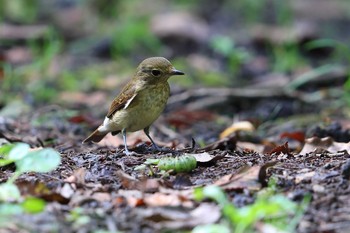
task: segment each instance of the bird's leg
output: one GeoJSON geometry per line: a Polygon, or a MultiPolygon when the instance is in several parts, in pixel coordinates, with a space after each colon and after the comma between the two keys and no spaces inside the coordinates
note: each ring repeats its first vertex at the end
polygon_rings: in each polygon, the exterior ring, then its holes
{"type": "Polygon", "coordinates": [[[144,128],[144,132],[148,138],[149,138],[152,143],[153,149],[157,151],[161,151],[163,150],[159,147],[158,146],[153,140],[149,134],[149,128],[151,127],[147,126],[149,127],[144,128]]]}
{"type": "Polygon", "coordinates": [[[126,129],[123,129],[122,132],[123,139],[125,148],[125,154],[128,156],[133,154],[133,153],[129,151],[127,147],[126,134],[126,129]]]}

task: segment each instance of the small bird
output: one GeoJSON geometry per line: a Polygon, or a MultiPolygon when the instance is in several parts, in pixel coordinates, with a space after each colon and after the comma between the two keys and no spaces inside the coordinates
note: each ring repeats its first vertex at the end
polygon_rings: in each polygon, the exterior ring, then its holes
{"type": "Polygon", "coordinates": [[[82,143],[93,141],[91,142],[99,142],[109,133],[115,135],[121,132],[122,133],[125,149],[125,154],[128,155],[133,154],[127,149],[126,134],[128,132],[134,132],[142,129],[152,143],[154,148],[159,151],[160,149],[150,136],[149,133],[149,129],[152,123],[158,118],[165,107],[170,94],[170,89],[168,81],[169,78],[174,75],[185,75],[182,71],[177,70],[168,60],[162,57],[152,57],[146,59],[140,63],[133,78],[129,81],[118,96],[114,99],[102,124],[89,136],[82,143]]]}

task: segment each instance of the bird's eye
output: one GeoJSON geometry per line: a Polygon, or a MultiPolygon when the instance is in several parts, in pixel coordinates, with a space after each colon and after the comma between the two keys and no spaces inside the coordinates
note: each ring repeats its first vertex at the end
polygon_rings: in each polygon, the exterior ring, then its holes
{"type": "Polygon", "coordinates": [[[151,71],[152,75],[157,77],[158,76],[161,74],[161,71],[155,69],[151,71]]]}

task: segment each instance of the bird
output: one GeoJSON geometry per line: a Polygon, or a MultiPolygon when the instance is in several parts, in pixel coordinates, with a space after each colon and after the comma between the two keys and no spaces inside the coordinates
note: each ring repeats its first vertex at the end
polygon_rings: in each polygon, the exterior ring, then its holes
{"type": "Polygon", "coordinates": [[[184,72],[177,70],[165,57],[151,57],[142,61],[137,68],[133,77],[123,88],[119,95],[113,100],[108,112],[102,124],[85,139],[84,138],[83,143],[90,142],[99,142],[109,133],[116,135],[122,133],[125,150],[125,154],[128,155],[134,154],[127,149],[127,138],[126,133],[142,130],[150,140],[154,149],[158,151],[161,150],[151,137],[149,133],[150,126],[160,115],[163,111],[170,95],[170,88],[168,80],[171,76],[178,75],[184,75],[184,72]]]}

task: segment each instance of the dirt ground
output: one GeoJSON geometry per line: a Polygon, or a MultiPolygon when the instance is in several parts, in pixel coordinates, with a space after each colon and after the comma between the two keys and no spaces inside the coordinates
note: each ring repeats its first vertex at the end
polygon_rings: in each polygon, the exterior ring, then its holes
{"type": "MultiPolygon", "coordinates": [[[[350,157],[344,146],[347,143],[326,142],[306,142],[303,148],[308,145],[315,148],[322,144],[328,145],[328,151],[332,151],[331,146],[338,146],[338,152],[329,152],[322,150],[301,154],[295,153],[276,147],[272,153],[259,153],[243,148],[236,136],[218,140],[201,150],[198,146],[173,142],[175,153],[164,152],[150,153],[150,145],[138,140],[128,148],[137,151],[138,155],[124,156],[122,144],[116,148],[98,145],[82,145],[81,140],[88,131],[78,124],[56,120],[56,126],[33,127],[23,122],[31,122],[27,116],[20,121],[5,120],[1,125],[2,137],[10,141],[24,141],[35,147],[43,146],[43,142],[49,143],[62,154],[62,162],[58,169],[49,173],[28,173],[21,175],[16,182],[23,195],[32,195],[43,198],[48,204],[44,212],[36,215],[21,215],[11,219],[7,227],[3,228],[1,232],[96,232],[103,229],[113,232],[160,232],[166,229],[174,231],[188,230],[200,224],[215,222],[224,217],[215,213],[217,206],[208,200],[203,202],[194,201],[190,194],[195,187],[213,184],[227,175],[241,174],[242,167],[259,167],[260,171],[258,176],[242,174],[255,183],[251,184],[244,180],[240,183],[231,183],[221,185],[234,205],[240,207],[253,203],[256,197],[256,192],[263,189],[271,177],[276,180],[278,191],[297,203],[301,203],[304,198],[309,195],[311,199],[304,214],[298,223],[297,232],[347,232],[350,227],[349,214],[350,204],[348,200],[349,192],[350,157]],[[161,158],[167,156],[178,156],[185,153],[196,154],[207,153],[215,159],[201,163],[191,172],[165,175],[156,172],[152,175],[144,171],[135,171],[135,167],[142,164],[149,158],[161,158]],[[206,209],[201,214],[202,221],[193,216],[193,212],[202,208],[206,209]],[[265,170],[260,166],[277,161],[265,170]],[[207,213],[208,209],[202,207],[205,202],[213,212],[207,213]]],[[[13,164],[1,168],[0,180],[6,181],[14,170],[13,164]]],[[[151,132],[157,134],[156,141],[165,143],[168,138],[160,138],[158,129],[151,132]]],[[[203,128],[202,124],[195,124],[188,132],[196,132],[196,127],[203,128]]]]}

